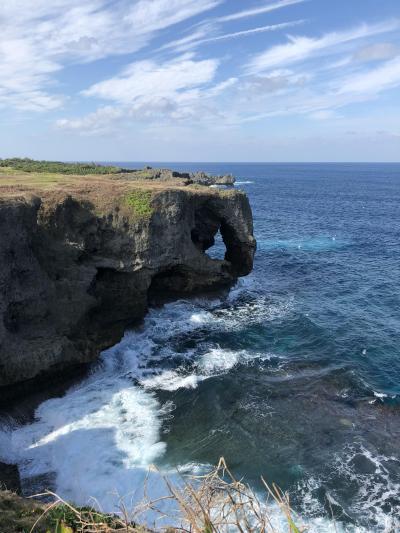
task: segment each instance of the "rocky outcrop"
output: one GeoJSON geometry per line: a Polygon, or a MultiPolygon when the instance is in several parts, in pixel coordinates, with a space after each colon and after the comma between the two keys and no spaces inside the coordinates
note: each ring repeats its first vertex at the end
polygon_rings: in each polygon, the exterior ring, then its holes
{"type": "Polygon", "coordinates": [[[216,185],[233,186],[235,182],[234,176],[230,174],[228,175],[214,176],[207,174],[203,172],[197,172],[190,174],[190,179],[192,183],[208,186],[216,185]]]}
{"type": "Polygon", "coordinates": [[[165,186],[131,189],[132,181],[100,178],[93,183],[87,180],[76,185],[61,185],[52,189],[12,191],[1,196],[0,209],[0,387],[8,386],[49,375],[62,376],[74,366],[92,361],[100,351],[118,342],[127,326],[140,320],[146,312],[149,296],[171,292],[187,294],[228,285],[251,271],[255,248],[251,210],[246,195],[238,191],[200,190],[193,187],[165,186]],[[206,253],[219,230],[227,248],[224,260],[211,259],[206,253]]]}
{"type": "Polygon", "coordinates": [[[175,179],[181,181],[183,185],[187,185],[194,182],[191,179],[191,174],[175,171],[169,169],[161,168],[153,168],[148,166],[143,169],[130,170],[128,178],[133,179],[157,180],[164,181],[170,181],[175,179]]]}
{"type": "Polygon", "coordinates": [[[231,174],[227,174],[227,175],[218,176],[217,175],[215,184],[218,185],[232,186],[234,185],[236,181],[235,177],[231,174]]]}
{"type": "Polygon", "coordinates": [[[208,186],[218,185],[225,186],[233,186],[235,183],[235,177],[231,174],[214,176],[201,171],[189,173],[175,171],[168,169],[146,167],[143,169],[130,171],[129,178],[132,179],[144,179],[165,181],[178,180],[184,185],[193,184],[208,186]]]}

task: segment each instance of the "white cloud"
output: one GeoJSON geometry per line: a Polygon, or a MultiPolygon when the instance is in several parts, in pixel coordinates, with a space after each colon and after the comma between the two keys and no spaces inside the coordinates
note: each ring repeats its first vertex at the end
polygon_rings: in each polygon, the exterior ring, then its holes
{"type": "Polygon", "coordinates": [[[245,79],[240,88],[240,91],[245,95],[247,99],[253,99],[256,94],[259,98],[266,95],[270,96],[271,93],[275,93],[284,89],[293,88],[299,89],[304,86],[311,76],[304,74],[297,74],[287,69],[278,69],[268,73],[268,75],[260,76],[255,76],[245,79]]]}
{"type": "Polygon", "coordinates": [[[265,71],[272,68],[281,67],[299,62],[304,61],[317,54],[326,53],[339,45],[380,34],[387,33],[399,28],[399,21],[396,20],[373,25],[364,24],[356,28],[343,32],[336,32],[328,33],[319,38],[315,38],[300,36],[289,36],[289,42],[281,45],[277,45],[254,57],[247,66],[248,72],[255,73],[265,71]]]}
{"type": "Polygon", "coordinates": [[[275,31],[283,29],[290,27],[296,26],[303,23],[303,20],[297,20],[295,21],[263,26],[249,29],[235,32],[221,35],[199,41],[203,43],[206,42],[224,40],[243,36],[256,33],[275,31]]]}
{"type": "MultiPolygon", "coordinates": [[[[383,92],[400,86],[400,56],[394,59],[386,62],[374,68],[360,72],[355,72],[317,83],[313,78],[310,83],[294,87],[293,81],[277,88],[277,93],[273,99],[264,91],[264,100],[259,99],[256,106],[247,104],[246,112],[238,113],[238,123],[253,122],[272,117],[283,116],[306,115],[313,119],[324,120],[338,118],[335,111],[350,105],[364,103],[375,99],[383,92]]],[[[290,80],[290,75],[285,79],[290,80]]]]}
{"type": "Polygon", "coordinates": [[[400,55],[392,60],[388,61],[381,65],[371,70],[354,75],[342,81],[338,90],[338,94],[349,94],[376,95],[385,90],[391,89],[400,85],[400,55]]]}
{"type": "Polygon", "coordinates": [[[400,48],[394,44],[386,42],[387,43],[375,43],[364,47],[360,49],[353,55],[353,59],[357,61],[364,62],[377,61],[391,59],[400,54],[400,48]]]}
{"type": "Polygon", "coordinates": [[[222,0],[115,0],[112,4],[106,0],[53,0],[14,0],[2,2],[0,6],[0,23],[2,31],[0,35],[0,106],[35,110],[52,109],[61,105],[63,98],[55,94],[54,83],[56,73],[70,63],[84,63],[114,55],[134,52],[146,45],[157,31],[215,7],[222,0]]]}
{"type": "Polygon", "coordinates": [[[335,111],[328,109],[324,109],[326,110],[321,110],[313,112],[310,114],[310,118],[315,119],[313,120],[323,121],[331,119],[335,117],[336,117],[335,111]]]}
{"type": "Polygon", "coordinates": [[[302,24],[305,20],[297,20],[288,22],[263,26],[235,32],[218,35],[204,38],[205,35],[209,35],[212,31],[210,26],[208,25],[198,30],[191,35],[186,37],[169,43],[162,48],[163,49],[172,48],[177,51],[187,51],[195,48],[203,44],[242,37],[254,34],[277,31],[302,24]]]}
{"type": "Polygon", "coordinates": [[[192,55],[187,54],[166,62],[159,62],[147,60],[133,63],[124,69],[120,75],[95,84],[84,92],[84,96],[110,101],[113,105],[101,107],[95,112],[77,119],[62,119],[57,122],[57,126],[62,129],[89,131],[93,133],[100,133],[113,127],[113,123],[122,117],[135,121],[151,122],[153,120],[183,121],[195,119],[200,120],[217,116],[218,112],[207,100],[217,96],[237,82],[237,78],[230,78],[215,85],[212,84],[218,67],[218,61],[214,59],[202,60],[195,60],[192,55]]]}
{"type": "Polygon", "coordinates": [[[201,25],[201,27],[186,36],[169,42],[164,45],[160,48],[161,50],[172,49],[177,52],[185,52],[197,46],[199,42],[207,36],[211,34],[216,28],[216,25],[206,23],[201,25]]]}
{"type": "Polygon", "coordinates": [[[220,17],[217,20],[224,22],[232,21],[259,15],[280,9],[289,6],[297,4],[302,3],[307,0],[281,0],[276,2],[267,4],[263,6],[258,7],[237,12],[226,16],[220,17]]]}
{"type": "Polygon", "coordinates": [[[70,131],[76,131],[85,135],[96,135],[104,133],[109,133],[112,124],[121,119],[123,115],[123,110],[124,109],[110,106],[104,106],[92,113],[90,113],[83,117],[75,119],[60,119],[56,122],[56,126],[60,129],[70,131]]]}
{"type": "Polygon", "coordinates": [[[210,9],[219,4],[222,0],[143,0],[139,0],[127,13],[123,18],[123,21],[133,24],[137,33],[147,33],[167,27],[187,19],[193,16],[210,9]]]}
{"type": "Polygon", "coordinates": [[[124,69],[120,75],[95,84],[84,92],[85,95],[112,101],[122,104],[129,104],[139,101],[155,100],[161,98],[169,98],[174,99],[181,98],[183,91],[206,84],[213,79],[219,62],[213,59],[198,61],[193,60],[191,56],[185,55],[163,64],[148,60],[133,63],[124,69]]]}

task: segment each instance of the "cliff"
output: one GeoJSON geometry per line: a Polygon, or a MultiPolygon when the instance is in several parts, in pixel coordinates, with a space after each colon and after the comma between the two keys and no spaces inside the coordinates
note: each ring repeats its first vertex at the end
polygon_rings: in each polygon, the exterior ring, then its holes
{"type": "Polygon", "coordinates": [[[141,319],[146,311],[150,297],[169,292],[187,294],[228,285],[251,271],[255,247],[251,211],[246,194],[236,190],[222,191],[196,185],[185,185],[179,180],[160,181],[132,180],[125,176],[72,176],[13,172],[0,174],[0,386],[3,392],[10,386],[49,375],[62,375],[71,368],[92,361],[100,351],[118,342],[126,327],[141,319]],[[227,249],[224,260],[211,259],[206,253],[219,229],[227,249]]]}

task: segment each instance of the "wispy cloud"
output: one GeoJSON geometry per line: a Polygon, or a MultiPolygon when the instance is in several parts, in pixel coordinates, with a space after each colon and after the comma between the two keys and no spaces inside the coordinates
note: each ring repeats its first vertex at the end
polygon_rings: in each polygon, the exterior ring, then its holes
{"type": "Polygon", "coordinates": [[[289,6],[302,3],[307,0],[281,0],[276,2],[253,8],[237,12],[216,19],[221,22],[227,22],[255,16],[274,11],[289,6]]]}
{"type": "Polygon", "coordinates": [[[248,72],[253,73],[262,72],[272,68],[280,67],[304,61],[313,56],[323,53],[338,46],[352,41],[390,32],[398,29],[400,25],[398,20],[393,20],[378,24],[372,25],[364,24],[348,31],[328,33],[319,38],[313,38],[301,36],[289,36],[289,42],[284,44],[271,47],[264,52],[253,57],[247,66],[248,72]]]}
{"type": "Polygon", "coordinates": [[[221,35],[217,36],[207,39],[203,39],[200,43],[230,39],[239,37],[255,33],[260,33],[279,30],[284,29],[302,24],[305,21],[301,20],[294,21],[277,24],[263,26],[235,32],[221,35]]]}
{"type": "Polygon", "coordinates": [[[117,123],[124,115],[124,110],[121,108],[110,106],[104,106],[99,108],[94,112],[86,114],[85,116],[71,119],[60,119],[56,121],[57,128],[67,131],[77,132],[83,135],[100,135],[105,133],[109,133],[112,129],[112,125],[117,123]]]}
{"type": "Polygon", "coordinates": [[[376,43],[362,47],[353,54],[352,59],[356,61],[363,62],[379,61],[393,58],[400,54],[400,48],[399,46],[389,42],[379,42],[381,43],[376,43]]]}
{"type": "MultiPolygon", "coordinates": [[[[57,122],[57,126],[63,129],[76,130],[80,128],[84,131],[101,132],[112,126],[113,122],[123,116],[135,121],[168,119],[174,121],[182,121],[209,114],[206,109],[205,99],[216,97],[222,92],[236,83],[236,78],[230,78],[216,85],[212,83],[219,63],[217,59],[197,60],[191,55],[187,54],[166,62],[159,62],[147,60],[133,63],[124,69],[119,75],[95,84],[83,92],[84,96],[112,102],[111,106],[100,107],[97,111],[76,119],[62,119],[57,122]]],[[[217,111],[213,110],[212,116],[216,117],[217,111]]]]}
{"type": "Polygon", "coordinates": [[[311,78],[311,83],[298,83],[296,88],[288,73],[284,79],[288,82],[277,88],[283,88],[273,100],[265,99],[268,93],[264,92],[264,100],[260,102],[261,97],[259,93],[258,105],[254,107],[247,105],[245,112],[238,115],[238,121],[243,123],[256,121],[277,116],[306,115],[313,119],[326,120],[336,116],[335,110],[346,108],[346,106],[363,103],[376,99],[383,92],[400,86],[400,54],[399,56],[380,65],[360,72],[358,71],[321,81],[311,78]]]}
{"type": "Polygon", "coordinates": [[[248,36],[253,34],[277,31],[300,25],[304,23],[304,20],[296,20],[293,21],[270,25],[267,25],[234,32],[217,35],[210,37],[204,38],[204,35],[209,35],[210,32],[205,28],[200,29],[191,35],[181,39],[173,41],[164,46],[162,49],[167,49],[171,48],[177,51],[188,51],[204,44],[232,39],[248,36]]]}
{"type": "Polygon", "coordinates": [[[196,61],[189,55],[185,55],[168,62],[163,63],[147,60],[133,63],[124,69],[120,75],[95,84],[84,92],[84,95],[113,101],[124,104],[135,102],[139,99],[143,100],[162,98],[175,98],[184,91],[210,82],[214,77],[219,62],[214,59],[196,61]]]}
{"type": "Polygon", "coordinates": [[[341,82],[338,90],[338,94],[351,94],[376,95],[382,92],[382,91],[391,89],[400,85],[400,54],[399,56],[371,70],[351,76],[341,82]]]}
{"type": "Polygon", "coordinates": [[[56,93],[61,90],[55,86],[56,73],[69,64],[90,62],[113,55],[135,52],[147,44],[157,31],[168,27],[215,7],[223,0],[142,0],[131,2],[124,0],[116,0],[112,3],[102,0],[55,0],[51,3],[47,0],[15,0],[11,2],[2,2],[0,9],[0,18],[2,31],[0,35],[0,106],[14,107],[24,110],[49,110],[60,106],[63,101],[63,96],[56,93]]]}

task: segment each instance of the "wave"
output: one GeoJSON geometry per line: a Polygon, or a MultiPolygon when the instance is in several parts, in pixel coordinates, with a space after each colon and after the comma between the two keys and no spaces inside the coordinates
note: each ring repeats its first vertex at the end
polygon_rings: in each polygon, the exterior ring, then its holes
{"type": "MultiPolygon", "coordinates": [[[[18,463],[25,493],[39,492],[45,483],[51,481],[56,492],[62,497],[80,505],[93,504],[105,511],[116,512],[122,498],[127,508],[132,508],[144,498],[144,486],[152,499],[165,496],[166,488],[161,476],[167,474],[174,483],[180,483],[175,468],[165,463],[167,433],[174,422],[175,391],[196,389],[205,381],[231,372],[240,365],[247,365],[282,357],[275,354],[248,349],[229,349],[219,344],[218,340],[226,333],[243,331],[250,326],[269,323],[285,318],[292,313],[294,305],[292,297],[273,302],[263,294],[257,281],[251,276],[238,283],[226,298],[181,300],[150,311],[141,327],[127,332],[119,344],[104,352],[88,378],[68,391],[64,397],[46,401],[35,411],[35,420],[32,424],[0,430],[0,448],[6,456],[3,460],[18,463]],[[159,465],[161,473],[150,468],[153,463],[159,465]]],[[[351,529],[351,525],[335,524],[320,516],[327,511],[318,507],[318,496],[309,486],[299,489],[306,504],[303,523],[316,533],[357,531],[361,533],[369,529],[351,529]],[[310,507],[316,509],[315,515],[309,516],[310,507]]],[[[211,465],[196,463],[178,465],[181,472],[197,473],[206,471],[211,465]]],[[[280,523],[280,511],[272,508],[272,518],[277,528],[280,523]]],[[[253,409],[263,407],[247,405],[249,416],[255,417],[253,409]]],[[[165,501],[163,511],[171,515],[174,511],[165,501]]],[[[149,526],[154,517],[150,513],[145,519],[149,526]]],[[[271,416],[266,404],[264,416],[271,416]]]]}
{"type": "Polygon", "coordinates": [[[320,474],[317,479],[311,475],[304,481],[298,484],[295,496],[301,501],[301,507],[304,516],[320,515],[328,510],[335,515],[337,520],[343,522],[356,521],[358,525],[354,526],[350,524],[346,525],[345,531],[366,532],[383,532],[398,531],[400,527],[400,505],[398,501],[398,496],[400,492],[400,479],[398,475],[400,468],[400,460],[396,457],[383,455],[369,450],[364,444],[355,442],[344,447],[343,451],[336,453],[333,458],[331,464],[327,465],[325,474],[320,474]],[[325,507],[317,495],[324,491],[325,507]],[[347,486],[347,493],[338,488],[347,486]]]}
{"type": "MultiPolygon", "coordinates": [[[[197,349],[178,349],[176,341],[205,330],[231,328],[231,318],[237,326],[253,315],[253,320],[276,316],[280,309],[269,309],[266,302],[250,305],[239,302],[240,298],[249,287],[248,283],[238,286],[229,297],[230,313],[221,308],[221,299],[180,301],[150,311],[143,326],[133,331],[128,331],[118,345],[102,353],[100,361],[86,380],[70,389],[64,397],[49,400],[41,404],[35,413],[35,422],[24,426],[4,428],[0,433],[1,448],[8,454],[4,459],[18,464],[25,493],[29,492],[44,480],[41,476],[54,477],[55,490],[63,497],[82,505],[94,499],[101,509],[112,512],[116,510],[120,495],[128,495],[131,503],[143,499],[143,483],[148,474],[149,465],[160,460],[165,453],[166,445],[162,438],[163,424],[173,416],[174,405],[170,402],[161,403],[154,392],[158,390],[170,391],[196,387],[201,381],[229,371],[236,365],[263,355],[224,349],[217,344],[197,349]]],[[[159,474],[153,472],[147,488],[155,498],[159,495],[159,474]]]]}

